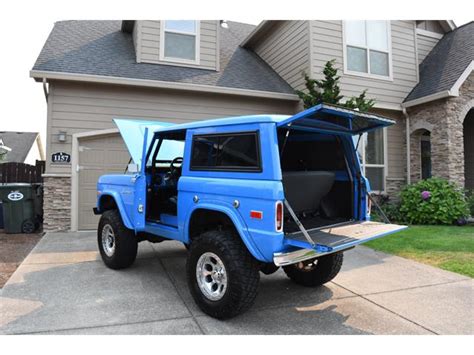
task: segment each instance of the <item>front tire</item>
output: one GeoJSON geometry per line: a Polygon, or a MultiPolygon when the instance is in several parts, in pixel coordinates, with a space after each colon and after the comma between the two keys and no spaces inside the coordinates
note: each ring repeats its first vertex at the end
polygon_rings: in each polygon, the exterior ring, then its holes
{"type": "Polygon", "coordinates": [[[259,264],[249,252],[235,231],[228,230],[222,231],[213,230],[205,232],[193,240],[189,250],[186,268],[189,288],[196,303],[202,311],[212,317],[219,319],[228,319],[242,313],[252,306],[257,294],[259,281],[259,264]]]}
{"type": "Polygon", "coordinates": [[[126,268],[132,265],[136,258],[138,246],[138,241],[133,231],[125,227],[119,212],[116,210],[107,210],[102,215],[99,222],[98,231],[98,246],[102,259],[106,266],[112,269],[121,269],[126,268]]]}
{"type": "Polygon", "coordinates": [[[334,279],[341,269],[343,261],[343,252],[331,254],[312,260],[282,267],[284,271],[289,278],[296,283],[308,287],[315,287],[320,286],[334,279]]]}

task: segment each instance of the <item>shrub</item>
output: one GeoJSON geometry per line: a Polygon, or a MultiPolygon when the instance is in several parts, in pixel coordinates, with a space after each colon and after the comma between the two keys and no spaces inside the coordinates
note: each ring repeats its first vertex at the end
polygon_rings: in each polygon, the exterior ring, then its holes
{"type": "MultiPolygon", "coordinates": [[[[387,195],[378,199],[378,203],[380,207],[385,215],[389,220],[391,222],[405,223],[406,221],[405,217],[400,211],[400,203],[398,202],[390,201],[390,199],[387,195]]],[[[376,206],[372,205],[372,213],[371,220],[382,222],[386,222],[376,206]]]]}
{"type": "Polygon", "coordinates": [[[474,190],[472,190],[466,192],[467,202],[470,212],[471,217],[474,217],[474,190]]]}
{"type": "Polygon", "coordinates": [[[405,218],[407,222],[414,224],[452,224],[468,216],[469,211],[465,195],[457,186],[443,179],[437,178],[431,178],[419,182],[415,184],[406,186],[402,191],[400,196],[401,198],[400,212],[405,218]]]}

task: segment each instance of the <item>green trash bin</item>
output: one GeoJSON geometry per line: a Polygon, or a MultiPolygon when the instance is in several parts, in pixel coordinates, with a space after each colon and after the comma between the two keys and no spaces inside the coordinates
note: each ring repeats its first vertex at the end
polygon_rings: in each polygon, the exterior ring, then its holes
{"type": "Polygon", "coordinates": [[[19,183],[8,183],[6,184],[0,184],[0,200],[2,200],[3,208],[3,213],[4,229],[7,234],[19,233],[32,233],[38,229],[40,220],[41,212],[39,209],[41,208],[41,186],[37,184],[19,183]]]}

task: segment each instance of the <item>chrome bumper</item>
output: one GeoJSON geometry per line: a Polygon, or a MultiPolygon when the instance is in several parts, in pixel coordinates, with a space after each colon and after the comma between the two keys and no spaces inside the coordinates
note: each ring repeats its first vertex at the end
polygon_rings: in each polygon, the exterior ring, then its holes
{"type": "Polygon", "coordinates": [[[319,252],[313,249],[300,249],[295,251],[284,253],[275,253],[273,257],[274,264],[277,266],[285,266],[312,259],[329,254],[347,250],[352,248],[355,246],[351,246],[339,249],[335,248],[330,251],[323,252],[319,252]]]}

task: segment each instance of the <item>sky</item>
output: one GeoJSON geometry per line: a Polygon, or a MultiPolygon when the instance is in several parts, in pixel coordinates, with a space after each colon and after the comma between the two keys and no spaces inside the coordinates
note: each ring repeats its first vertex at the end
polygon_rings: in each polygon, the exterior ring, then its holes
{"type": "MultiPolygon", "coordinates": [[[[269,9],[261,7],[250,13],[246,11],[246,7],[235,9],[229,9],[211,8],[214,10],[193,9],[192,5],[184,11],[174,8],[164,9],[160,7],[153,16],[142,8],[126,11],[120,10],[121,1],[115,1],[119,13],[114,13],[107,5],[102,6],[96,1],[83,0],[76,3],[67,1],[59,2],[48,0],[29,2],[18,0],[9,4],[7,9],[9,16],[2,17],[2,30],[0,34],[0,39],[3,47],[0,58],[1,81],[0,88],[0,100],[3,114],[0,118],[0,131],[39,131],[44,144],[46,136],[46,103],[41,82],[37,83],[29,77],[29,72],[42,48],[53,26],[55,21],[70,19],[98,19],[147,18],[204,18],[224,18],[248,23],[257,24],[264,18],[307,18],[308,14],[313,18],[324,19],[323,12],[309,13],[305,11],[294,12],[284,9],[278,13],[273,13],[269,9]]],[[[342,12],[340,18],[383,18],[383,14],[342,12]]],[[[458,26],[470,21],[461,10],[453,18],[458,26]]],[[[394,12],[393,17],[402,18],[408,15],[394,12]]],[[[329,9],[325,17],[333,13],[329,9]]],[[[420,18],[424,16],[414,16],[411,18],[420,18]]],[[[136,0],[132,3],[141,2],[136,0]]]]}

